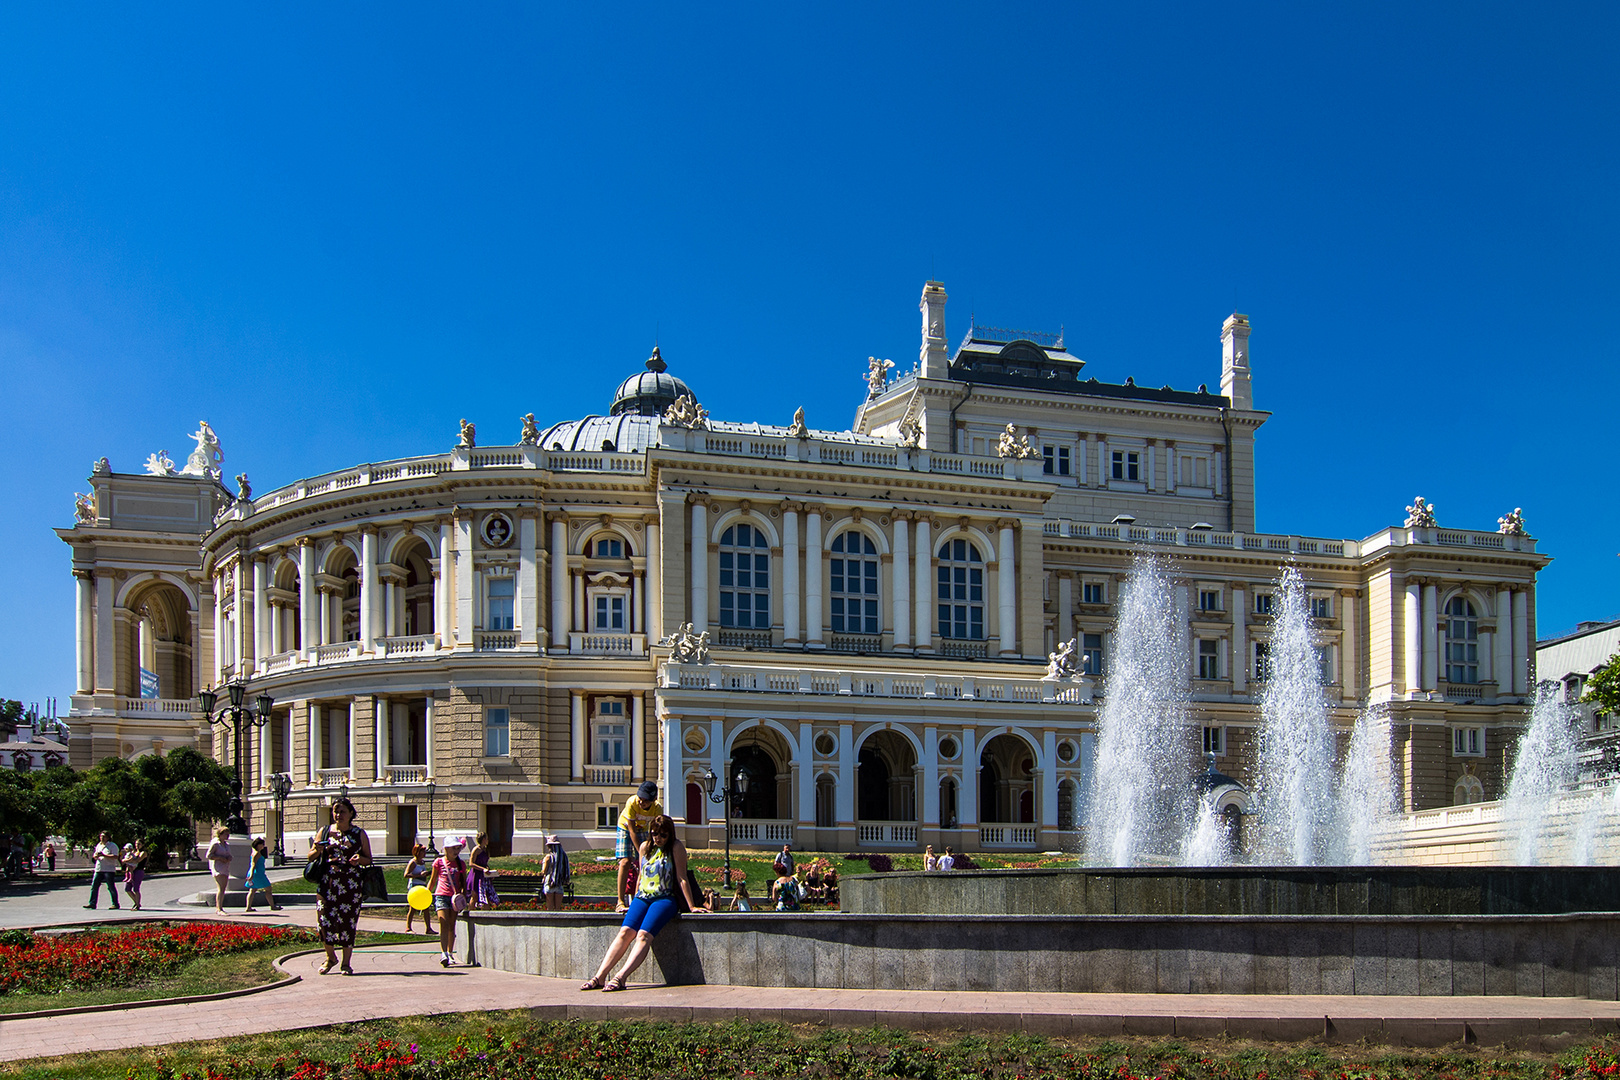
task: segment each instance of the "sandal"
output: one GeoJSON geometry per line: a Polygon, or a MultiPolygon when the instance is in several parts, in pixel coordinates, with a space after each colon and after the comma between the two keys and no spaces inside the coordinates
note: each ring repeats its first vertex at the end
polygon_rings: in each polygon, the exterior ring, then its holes
{"type": "Polygon", "coordinates": [[[582,984],[579,988],[581,992],[597,990],[603,989],[603,980],[598,976],[593,976],[582,984]]]}
{"type": "Polygon", "coordinates": [[[616,976],[608,981],[603,988],[605,992],[612,992],[627,990],[627,979],[623,976],[616,976]]]}
{"type": "Polygon", "coordinates": [[[328,975],[336,966],[336,962],[333,960],[328,960],[319,970],[319,975],[328,975]]]}
{"type": "Polygon", "coordinates": [[[354,975],[353,969],[348,965],[342,965],[339,969],[339,974],[343,976],[350,976],[354,975]]]}

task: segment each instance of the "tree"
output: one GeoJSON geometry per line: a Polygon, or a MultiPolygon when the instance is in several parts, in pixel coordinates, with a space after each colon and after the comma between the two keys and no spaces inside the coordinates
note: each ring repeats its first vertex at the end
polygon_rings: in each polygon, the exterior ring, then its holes
{"type": "Polygon", "coordinates": [[[46,830],[46,822],[36,803],[32,773],[10,770],[0,770],[0,835],[20,833],[36,839],[43,836],[46,830]]]}
{"type": "Polygon", "coordinates": [[[1612,713],[1620,710],[1620,653],[1617,653],[1587,678],[1585,690],[1580,700],[1584,703],[1592,704],[1598,711],[1612,713]]]}
{"type": "Polygon", "coordinates": [[[180,748],[165,756],[148,755],[133,761],[112,757],[79,774],[63,767],[46,770],[35,785],[36,804],[51,826],[74,843],[88,844],[103,830],[121,843],[142,836],[154,853],[190,850],[195,838],[195,821],[221,821],[228,812],[232,774],[219,764],[189,748],[180,748]]]}

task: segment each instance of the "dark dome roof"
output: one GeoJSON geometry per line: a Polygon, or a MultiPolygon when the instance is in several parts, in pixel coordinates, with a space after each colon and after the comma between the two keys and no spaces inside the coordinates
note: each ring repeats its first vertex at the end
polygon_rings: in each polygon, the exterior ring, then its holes
{"type": "Polygon", "coordinates": [[[646,362],[646,371],[632,376],[620,384],[615,393],[609,413],[614,416],[628,414],[660,417],[681,397],[693,393],[684,381],[667,373],[667,367],[655,345],[652,355],[646,362]]]}
{"type": "Polygon", "coordinates": [[[599,452],[642,453],[656,442],[659,420],[649,416],[628,413],[613,417],[589,416],[579,420],[558,423],[546,429],[539,438],[539,445],[548,450],[574,452],[599,452]]]}

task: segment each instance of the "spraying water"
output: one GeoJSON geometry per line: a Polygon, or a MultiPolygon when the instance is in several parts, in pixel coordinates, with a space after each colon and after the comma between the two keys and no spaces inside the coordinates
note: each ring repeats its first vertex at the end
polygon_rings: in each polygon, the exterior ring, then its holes
{"type": "Polygon", "coordinates": [[[1538,691],[1529,724],[1520,736],[1503,806],[1503,825],[1516,837],[1515,860],[1518,865],[1540,865],[1558,861],[1553,852],[1554,829],[1563,815],[1555,813],[1555,803],[1577,780],[1577,739],[1571,710],[1558,699],[1557,689],[1546,685],[1538,691]]]}
{"type": "Polygon", "coordinates": [[[1095,865],[1132,866],[1147,858],[1174,859],[1181,855],[1180,825],[1192,818],[1194,811],[1192,776],[1193,734],[1186,717],[1187,613],[1177,601],[1167,573],[1150,555],[1138,556],[1122,589],[1114,638],[1114,653],[1104,681],[1104,701],[1098,720],[1096,767],[1092,770],[1089,809],[1088,859],[1095,865]]]}
{"type": "Polygon", "coordinates": [[[1326,863],[1336,814],[1331,794],[1337,779],[1334,741],[1304,585],[1297,569],[1291,566],[1283,571],[1274,600],[1272,634],[1267,644],[1265,685],[1261,701],[1262,729],[1259,744],[1256,795],[1260,821],[1258,859],[1300,866],[1326,863]]]}
{"type": "Polygon", "coordinates": [[[1391,729],[1386,709],[1375,707],[1364,710],[1357,718],[1338,792],[1338,824],[1333,862],[1349,865],[1365,865],[1373,863],[1373,841],[1389,824],[1395,813],[1390,757],[1391,729]]]}

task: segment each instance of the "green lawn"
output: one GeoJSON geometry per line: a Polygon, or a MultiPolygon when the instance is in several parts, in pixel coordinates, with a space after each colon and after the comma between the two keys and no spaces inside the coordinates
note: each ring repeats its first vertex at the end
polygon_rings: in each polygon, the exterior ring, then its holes
{"type": "Polygon", "coordinates": [[[1561,1054],[1460,1048],[1414,1050],[1359,1046],[1255,1043],[1241,1040],[1051,1039],[1026,1035],[920,1035],[888,1029],[847,1030],[744,1023],[668,1025],[645,1022],[539,1022],[519,1012],[405,1018],[202,1043],[0,1064],[0,1076],[29,1080],[184,1080],[206,1076],[229,1080],[298,1076],[342,1080],[364,1076],[432,1080],[451,1078],[539,1077],[583,1080],[687,1077],[708,1080],[747,1076],[803,1079],[896,1077],[956,1078],[1073,1077],[1091,1080],[1286,1080],[1597,1080],[1615,1066],[1616,1042],[1588,1042],[1561,1054]]]}

